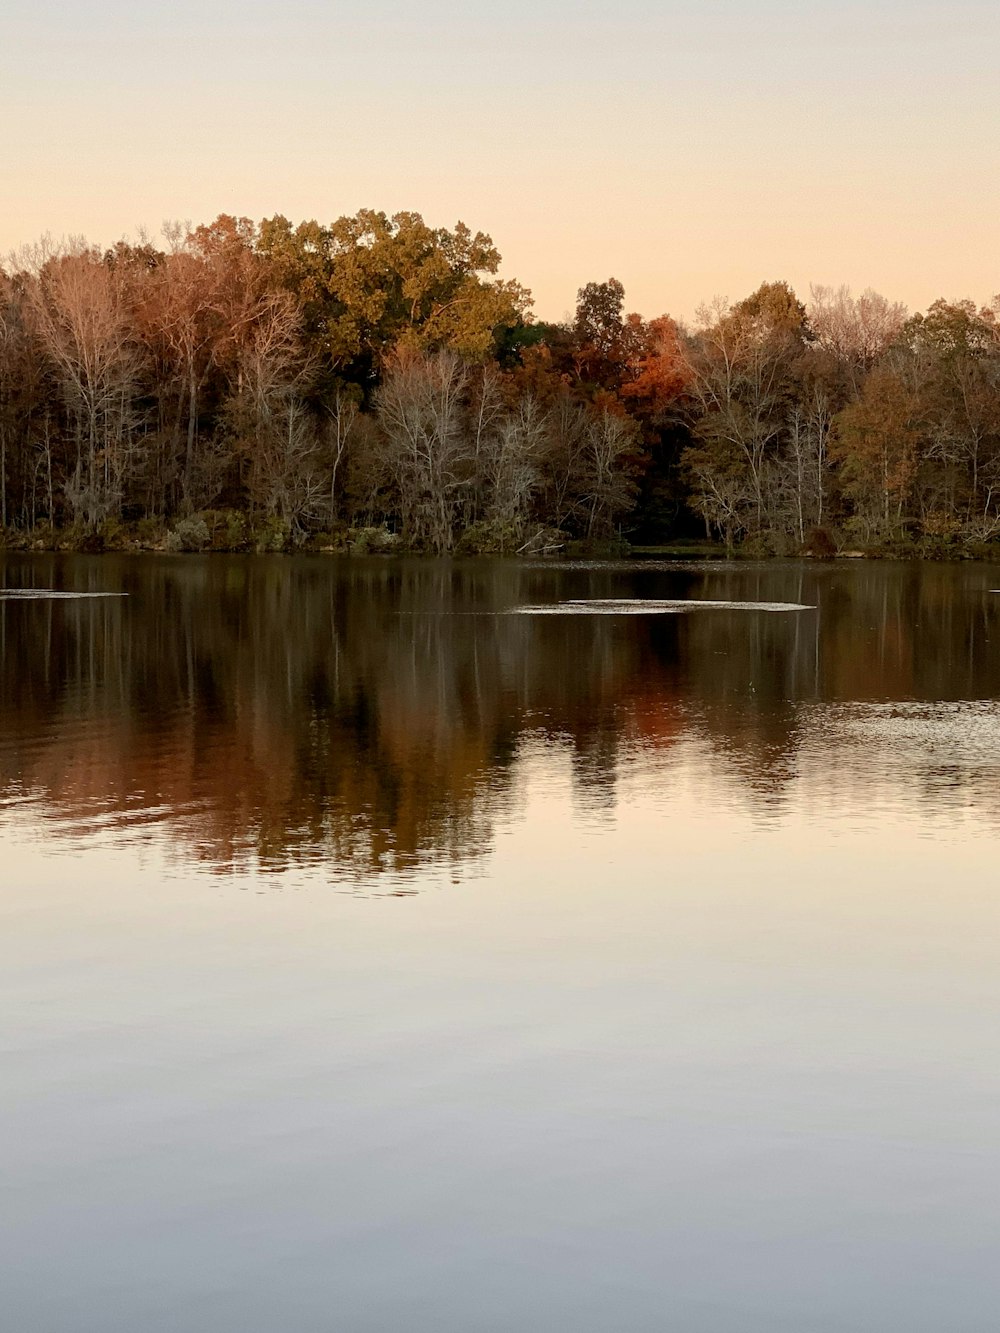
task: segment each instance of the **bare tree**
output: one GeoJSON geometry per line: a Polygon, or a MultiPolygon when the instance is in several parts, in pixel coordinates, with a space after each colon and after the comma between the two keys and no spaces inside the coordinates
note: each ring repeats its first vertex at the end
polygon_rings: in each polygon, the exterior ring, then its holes
{"type": "Polygon", "coordinates": [[[859,393],[862,380],[897,337],[906,321],[908,312],[904,304],[892,302],[869,287],[856,299],[847,285],[837,287],[813,285],[808,310],[810,326],[817,345],[838,357],[848,369],[854,395],[859,393]]]}
{"type": "Polygon", "coordinates": [[[192,506],[200,396],[214,366],[216,350],[221,334],[210,268],[202,258],[182,248],[175,248],[159,268],[150,283],[143,311],[143,323],[147,339],[165,363],[166,387],[176,389],[176,408],[170,430],[173,454],[181,454],[180,471],[183,494],[188,507],[192,506]]]}
{"type": "Polygon", "coordinates": [[[540,464],[542,476],[542,504],[549,521],[557,528],[579,527],[581,516],[580,496],[585,487],[586,455],[588,445],[586,408],[566,391],[557,394],[545,416],[545,433],[540,464]]]}
{"type": "Polygon", "coordinates": [[[539,464],[548,428],[545,414],[534,394],[526,393],[521,395],[511,410],[498,417],[480,449],[479,461],[486,497],[484,521],[487,527],[489,544],[500,552],[517,550],[522,542],[533,499],[540,483],[539,464]]]}
{"type": "Polygon", "coordinates": [[[591,538],[609,536],[618,517],[628,509],[634,497],[635,460],[639,451],[639,427],[632,418],[606,407],[598,407],[588,413],[585,436],[586,441],[583,504],[587,514],[586,537],[591,538]]]}
{"type": "Polygon", "coordinates": [[[316,420],[303,399],[313,370],[301,342],[299,309],[289,293],[271,292],[260,297],[254,320],[245,326],[236,349],[237,387],[230,406],[230,419],[235,428],[239,453],[247,470],[247,486],[253,505],[281,518],[292,530],[301,527],[303,520],[319,511],[329,488],[320,465],[320,440],[316,420]]]}
{"type": "Polygon", "coordinates": [[[85,250],[50,259],[30,287],[34,325],[45,352],[53,363],[64,400],[75,425],[76,464],[65,490],[74,512],[91,526],[116,511],[121,501],[125,478],[131,462],[139,416],[135,403],[144,359],[135,337],[121,274],[102,262],[95,251],[85,250]]]}
{"type": "Polygon", "coordinates": [[[12,405],[18,373],[18,364],[22,338],[20,313],[12,285],[6,275],[0,269],[0,531],[8,525],[8,467],[13,435],[12,405]]]}
{"type": "Polygon", "coordinates": [[[381,429],[386,462],[397,489],[404,532],[411,539],[441,554],[452,549],[460,507],[474,481],[474,449],[467,426],[466,406],[469,372],[456,353],[444,350],[426,356],[403,349],[392,359],[376,399],[376,410],[381,429]]]}
{"type": "Polygon", "coordinates": [[[338,520],[338,486],[341,472],[350,446],[358,433],[359,407],[356,399],[341,389],[337,389],[330,404],[326,408],[327,417],[325,434],[327,467],[329,478],[327,521],[332,527],[338,520]]]}
{"type": "Polygon", "coordinates": [[[780,449],[786,427],[791,363],[801,349],[784,330],[773,331],[760,319],[746,316],[723,301],[698,312],[704,326],[686,345],[686,368],[690,385],[689,392],[696,409],[695,446],[686,453],[687,471],[695,486],[694,505],[714,525],[725,531],[729,543],[741,532],[763,532],[768,498],[766,480],[770,465],[780,449]]]}

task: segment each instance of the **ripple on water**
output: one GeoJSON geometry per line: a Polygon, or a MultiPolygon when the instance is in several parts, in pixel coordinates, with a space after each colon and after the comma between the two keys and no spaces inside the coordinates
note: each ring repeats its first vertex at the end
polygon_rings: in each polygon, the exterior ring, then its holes
{"type": "Polygon", "coordinates": [[[49,589],[9,589],[0,589],[0,601],[70,600],[101,598],[118,598],[127,596],[127,593],[112,591],[61,591],[49,589]]]}
{"type": "Polygon", "coordinates": [[[940,758],[944,757],[968,765],[1000,766],[1000,700],[920,701],[854,702],[824,706],[821,727],[828,741],[840,738],[863,743],[870,755],[873,746],[886,748],[897,760],[918,755],[940,758]]]}
{"type": "Polygon", "coordinates": [[[511,614],[534,615],[601,615],[648,614],[678,614],[701,610],[727,610],[767,612],[781,612],[815,610],[814,606],[789,602],[775,602],[697,599],[581,599],[549,604],[524,606],[511,608],[511,614]]]}

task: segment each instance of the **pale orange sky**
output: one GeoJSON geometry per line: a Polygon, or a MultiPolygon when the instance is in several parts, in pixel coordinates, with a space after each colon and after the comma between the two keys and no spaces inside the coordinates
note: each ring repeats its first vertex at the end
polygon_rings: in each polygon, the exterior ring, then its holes
{"type": "Polygon", "coordinates": [[[418,210],[434,225],[465,221],[491,233],[504,257],[504,273],[532,288],[538,317],[558,319],[572,309],[579,286],[614,275],[624,281],[628,308],[690,318],[698,303],[720,293],[736,300],[765,280],[784,278],[805,298],[811,282],[870,286],[917,309],[939,296],[987,300],[1000,290],[996,127],[1000,122],[1000,6],[980,0],[821,3],[817,0],[623,0],[611,10],[590,0],[512,0],[500,9],[477,0],[356,5],[316,0],[179,3],[81,0],[67,16],[50,0],[8,0],[0,26],[0,113],[4,127],[0,253],[48,233],[85,235],[102,244],[173,217],[207,222],[220,212],[329,220],[362,207],[418,210]]]}

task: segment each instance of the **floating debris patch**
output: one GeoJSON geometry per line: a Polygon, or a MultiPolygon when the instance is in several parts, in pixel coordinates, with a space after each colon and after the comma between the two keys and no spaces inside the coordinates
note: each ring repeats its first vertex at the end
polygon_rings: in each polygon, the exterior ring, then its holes
{"type": "Polygon", "coordinates": [[[57,600],[71,600],[101,598],[119,598],[129,595],[123,592],[58,591],[49,589],[0,589],[0,601],[57,600]]]}
{"type": "Polygon", "coordinates": [[[814,606],[789,602],[775,602],[691,599],[663,600],[637,599],[592,599],[588,600],[574,600],[544,605],[530,605],[512,608],[510,614],[539,615],[594,615],[679,614],[702,610],[729,610],[767,612],[790,612],[814,610],[814,606]]]}

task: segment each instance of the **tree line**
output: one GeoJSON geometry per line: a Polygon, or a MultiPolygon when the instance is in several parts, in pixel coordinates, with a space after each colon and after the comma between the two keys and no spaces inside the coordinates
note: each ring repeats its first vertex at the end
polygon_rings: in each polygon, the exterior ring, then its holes
{"type": "Polygon", "coordinates": [[[501,258],[489,236],[463,226],[433,228],[419,214],[363,211],[329,225],[221,216],[208,226],[166,226],[159,245],[146,239],[101,250],[81,240],[27,247],[0,266],[0,526],[8,544],[140,544],[178,548],[289,549],[305,544],[343,548],[513,553],[703,537],[759,554],[842,550],[979,551],[1000,534],[1000,303],[939,302],[917,315],[873,292],[814,287],[806,304],[783,282],[765,283],[748,298],[702,307],[694,325],[628,314],[617,279],[582,286],[574,318],[560,325],[532,319],[529,291],[497,276],[501,258]]]}

